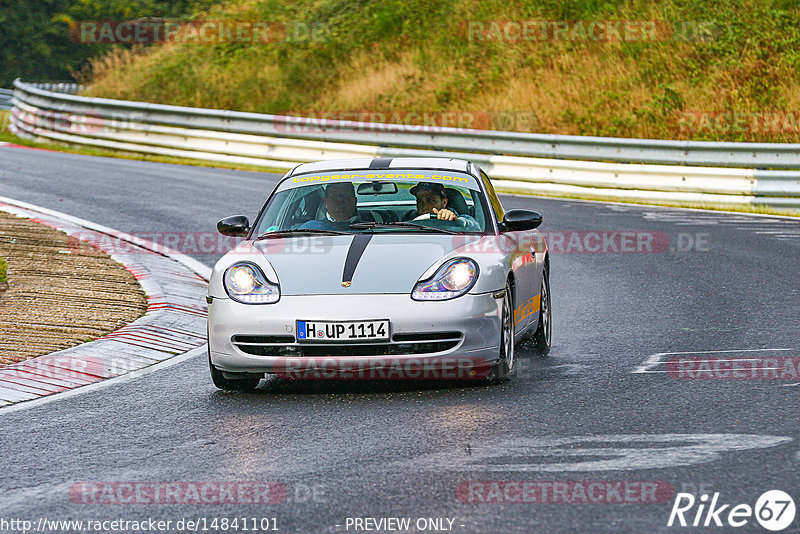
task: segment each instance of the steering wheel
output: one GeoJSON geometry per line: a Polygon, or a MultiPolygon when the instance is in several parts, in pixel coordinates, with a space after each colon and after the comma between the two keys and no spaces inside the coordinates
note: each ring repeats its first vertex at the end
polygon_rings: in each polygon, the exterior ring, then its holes
{"type": "Polygon", "coordinates": [[[432,221],[428,224],[434,224],[434,227],[438,227],[437,225],[441,224],[444,228],[448,225],[454,225],[461,226],[465,224],[463,220],[457,219],[451,221],[443,219],[438,219],[437,215],[429,213],[420,215],[413,219],[413,221],[432,221]]]}

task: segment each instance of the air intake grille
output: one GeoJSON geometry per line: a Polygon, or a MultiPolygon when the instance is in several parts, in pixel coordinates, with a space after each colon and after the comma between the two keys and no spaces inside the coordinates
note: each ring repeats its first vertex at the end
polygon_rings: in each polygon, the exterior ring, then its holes
{"type": "Polygon", "coordinates": [[[410,333],[396,334],[392,337],[393,343],[360,343],[354,344],[332,343],[296,344],[293,336],[268,336],[238,335],[233,337],[233,344],[244,353],[260,356],[309,357],[366,356],[392,356],[441,353],[456,347],[464,336],[459,332],[436,332],[434,333],[410,333]]]}

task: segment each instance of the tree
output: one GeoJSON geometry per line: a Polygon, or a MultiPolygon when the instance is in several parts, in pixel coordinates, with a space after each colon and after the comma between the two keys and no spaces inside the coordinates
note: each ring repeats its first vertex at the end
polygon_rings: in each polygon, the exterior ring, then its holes
{"type": "Polygon", "coordinates": [[[178,0],[174,1],[140,0],[0,0],[0,87],[9,87],[14,78],[36,81],[72,80],[72,72],[78,71],[87,60],[109,50],[110,44],[80,43],[70,37],[70,23],[87,20],[127,20],[145,17],[166,18],[191,18],[215,4],[215,0],[178,0]]]}

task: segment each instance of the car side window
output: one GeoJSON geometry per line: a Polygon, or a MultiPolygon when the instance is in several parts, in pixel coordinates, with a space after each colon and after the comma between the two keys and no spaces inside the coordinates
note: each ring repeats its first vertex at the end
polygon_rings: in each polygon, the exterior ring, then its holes
{"type": "Polygon", "coordinates": [[[287,216],[287,226],[296,226],[315,218],[318,208],[322,203],[324,195],[322,188],[318,187],[310,190],[296,190],[302,195],[290,202],[290,207],[287,216]]]}
{"type": "Polygon", "coordinates": [[[502,222],[504,215],[504,210],[494,190],[491,182],[486,173],[480,169],[480,173],[486,188],[488,198],[492,208],[496,216],[498,222],[502,222]]]}

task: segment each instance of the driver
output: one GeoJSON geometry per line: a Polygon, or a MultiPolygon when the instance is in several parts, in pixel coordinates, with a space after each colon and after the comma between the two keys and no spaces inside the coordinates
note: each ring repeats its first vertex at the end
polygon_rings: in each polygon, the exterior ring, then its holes
{"type": "Polygon", "coordinates": [[[430,217],[441,220],[457,222],[469,230],[480,230],[480,226],[474,218],[466,214],[460,215],[453,210],[446,207],[448,203],[448,199],[443,185],[439,183],[424,182],[420,182],[410,189],[410,193],[416,197],[417,207],[417,217],[430,213],[430,217]]]}
{"type": "Polygon", "coordinates": [[[320,221],[316,220],[309,221],[300,226],[300,228],[325,229],[348,227],[350,223],[362,221],[356,208],[357,200],[353,183],[349,182],[341,182],[328,185],[325,189],[325,197],[326,219],[320,221]]]}

